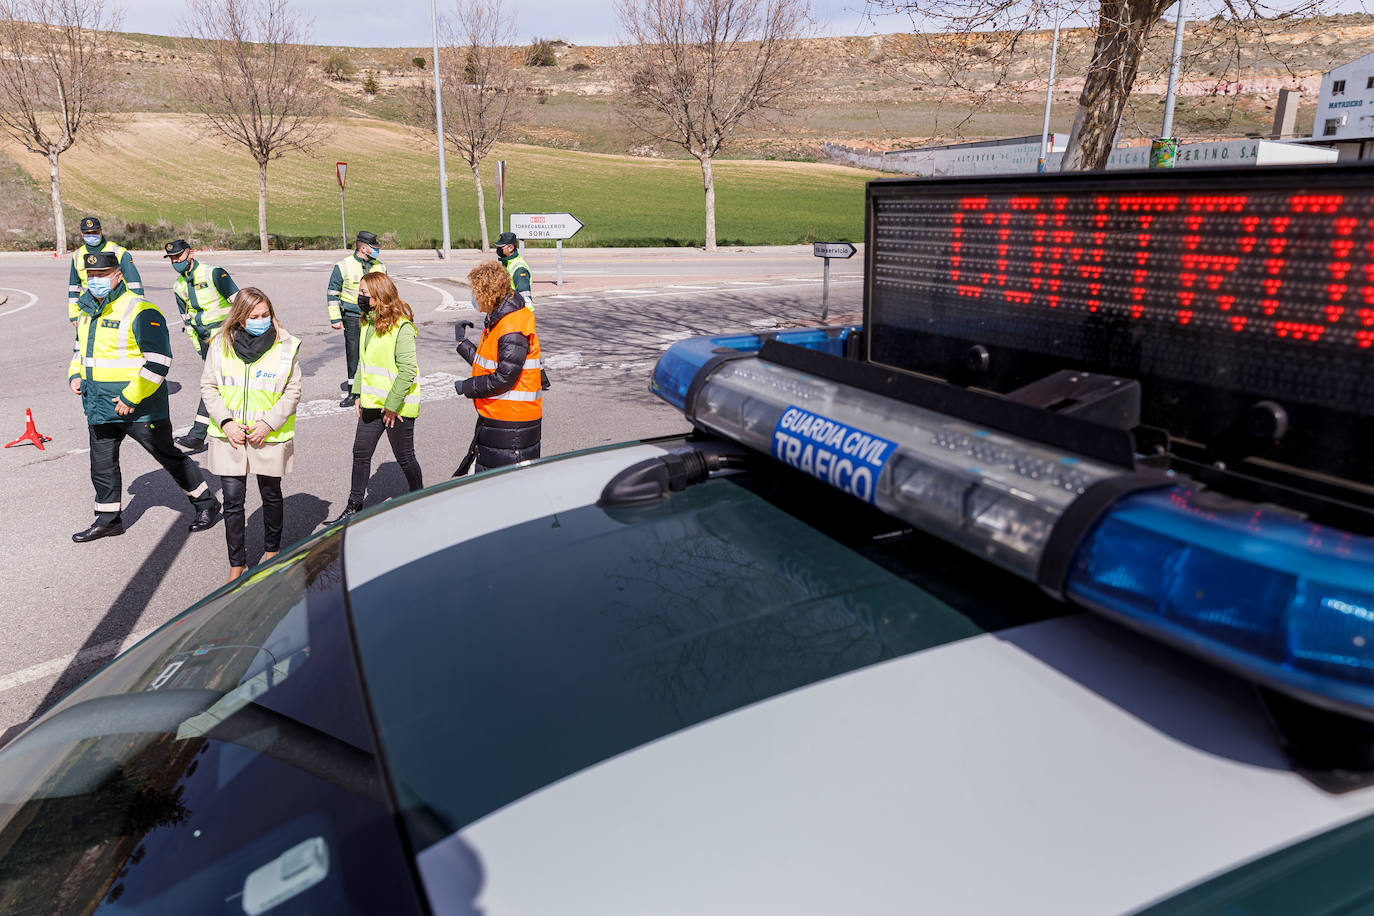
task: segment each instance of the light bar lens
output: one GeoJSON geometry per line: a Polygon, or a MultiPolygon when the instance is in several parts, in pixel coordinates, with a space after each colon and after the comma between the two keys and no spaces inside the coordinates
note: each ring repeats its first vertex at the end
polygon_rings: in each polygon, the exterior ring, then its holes
{"type": "Polygon", "coordinates": [[[1078,548],[1066,591],[1075,602],[1121,617],[1203,654],[1267,680],[1374,709],[1374,541],[1250,505],[1215,505],[1189,490],[1177,489],[1132,495],[1115,506],[1078,548]]]}
{"type": "Polygon", "coordinates": [[[714,357],[728,352],[757,352],[768,338],[793,345],[843,356],[845,342],[854,328],[837,329],[815,328],[780,331],[773,335],[743,334],[691,338],[675,343],[661,356],[650,379],[650,391],[680,409],[686,410],[686,396],[697,373],[714,357]]]}

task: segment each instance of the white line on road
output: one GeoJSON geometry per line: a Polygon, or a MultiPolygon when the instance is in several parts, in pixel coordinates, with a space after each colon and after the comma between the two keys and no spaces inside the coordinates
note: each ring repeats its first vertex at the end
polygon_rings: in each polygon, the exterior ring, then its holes
{"type": "Polygon", "coordinates": [[[705,286],[683,285],[669,284],[671,285],[666,285],[662,288],[668,289],[691,290],[707,290],[720,288],[713,286],[705,286]]]}
{"type": "Polygon", "coordinates": [[[456,311],[461,310],[454,296],[447,291],[431,284],[420,280],[407,278],[397,278],[406,282],[427,288],[440,294],[441,298],[441,304],[434,310],[438,312],[456,311]]]}
{"type": "Polygon", "coordinates": [[[37,680],[58,675],[74,663],[84,663],[111,658],[138,642],[155,631],[159,627],[151,627],[133,633],[121,640],[113,640],[28,667],[0,677],[0,693],[19,687],[37,680]]]}
{"type": "Polygon", "coordinates": [[[5,290],[9,292],[18,293],[28,297],[28,301],[23,304],[7,310],[0,313],[0,317],[16,313],[32,306],[38,301],[38,297],[34,294],[26,290],[0,287],[0,290],[5,290]]]}

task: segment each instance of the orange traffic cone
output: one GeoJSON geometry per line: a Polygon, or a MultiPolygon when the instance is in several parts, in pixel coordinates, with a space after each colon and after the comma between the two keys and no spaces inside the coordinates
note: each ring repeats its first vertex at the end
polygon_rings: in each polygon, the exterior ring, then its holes
{"type": "Polygon", "coordinates": [[[5,445],[5,449],[27,442],[32,442],[39,450],[45,450],[43,442],[52,441],[51,437],[41,435],[36,429],[30,408],[26,408],[26,428],[23,434],[17,439],[5,445]]]}

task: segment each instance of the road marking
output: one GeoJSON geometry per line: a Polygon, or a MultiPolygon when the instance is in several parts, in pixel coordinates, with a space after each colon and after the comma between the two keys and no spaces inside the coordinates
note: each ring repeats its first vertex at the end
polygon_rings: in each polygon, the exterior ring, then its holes
{"type": "Polygon", "coordinates": [[[41,679],[59,675],[74,663],[84,664],[89,662],[108,659],[122,652],[154,632],[159,628],[155,626],[135,632],[121,640],[113,640],[28,667],[11,673],[0,678],[0,694],[41,679]]]}
{"type": "MultiPolygon", "coordinates": [[[[0,287],[0,290],[5,290],[9,292],[18,293],[28,297],[28,301],[21,305],[6,310],[0,313],[0,317],[16,313],[32,306],[38,301],[38,297],[34,294],[26,290],[0,287]]],[[[4,301],[8,301],[7,297],[4,301]]]]}
{"type": "Polygon", "coordinates": [[[577,369],[582,365],[583,355],[580,351],[570,351],[543,359],[544,365],[551,370],[577,369]]]}
{"type": "Polygon", "coordinates": [[[576,300],[592,298],[590,295],[566,294],[555,294],[550,296],[541,298],[564,300],[576,300]]]}
{"type": "Polygon", "coordinates": [[[692,290],[707,290],[720,288],[713,286],[704,286],[682,285],[670,284],[665,286],[662,288],[669,289],[692,290]]]}
{"type": "Polygon", "coordinates": [[[731,281],[727,281],[727,285],[758,286],[765,286],[769,285],[767,281],[752,281],[735,280],[731,281]]]}
{"type": "Polygon", "coordinates": [[[460,307],[452,294],[443,289],[421,280],[401,277],[397,279],[430,289],[440,294],[442,303],[434,310],[438,312],[443,312],[465,310],[469,310],[466,304],[460,307]]]}

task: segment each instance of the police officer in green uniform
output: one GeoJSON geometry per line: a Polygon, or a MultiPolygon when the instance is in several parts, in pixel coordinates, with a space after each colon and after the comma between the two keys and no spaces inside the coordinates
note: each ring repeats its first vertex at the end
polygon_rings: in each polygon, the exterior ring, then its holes
{"type": "Polygon", "coordinates": [[[364,274],[371,272],[387,273],[386,267],[380,260],[380,249],[377,237],[373,232],[361,231],[356,236],[354,251],[335,265],[330,277],[327,292],[328,314],[332,329],[344,329],[347,378],[339,387],[346,394],[339,406],[347,407],[355,404],[358,398],[352,391],[359,358],[359,347],[361,311],[358,304],[359,285],[364,274]]]}
{"type": "Polygon", "coordinates": [[[188,529],[193,532],[211,528],[220,515],[220,504],[209,490],[197,465],[173,445],[165,380],[172,362],[170,337],[164,316],[157,306],[131,291],[124,280],[118,255],[113,251],[85,252],[82,265],[87,275],[86,288],[78,300],[79,313],[73,354],[69,369],[69,388],[81,397],[89,428],[91,481],[95,490],[95,521],[90,527],[71,536],[77,543],[123,534],[119,446],[126,436],[134,439],[158,461],[187,495],[196,514],[188,529]]]}
{"type": "Polygon", "coordinates": [[[529,266],[518,251],[518,237],[512,232],[506,231],[498,235],[496,250],[499,260],[510,276],[513,288],[525,301],[526,306],[533,310],[533,299],[531,291],[532,274],[529,266]]]}
{"type": "Polygon", "coordinates": [[[81,295],[87,280],[87,271],[84,265],[85,255],[103,251],[113,252],[117,257],[125,283],[130,290],[140,297],[144,294],[140,276],[129,253],[125,248],[105,239],[99,218],[87,216],[80,221],[83,244],[73,252],[69,274],[69,320],[75,325],[79,316],[77,301],[81,295]]]}
{"type": "MultiPolygon", "coordinates": [[[[206,264],[196,259],[194,249],[183,239],[177,239],[164,245],[164,254],[178,274],[173,290],[186,333],[204,361],[212,335],[223,323],[232,308],[232,299],[239,289],[225,269],[206,264]]],[[[203,399],[198,405],[194,422],[188,433],[174,440],[181,447],[193,451],[204,449],[208,425],[210,421],[203,399]]]]}

